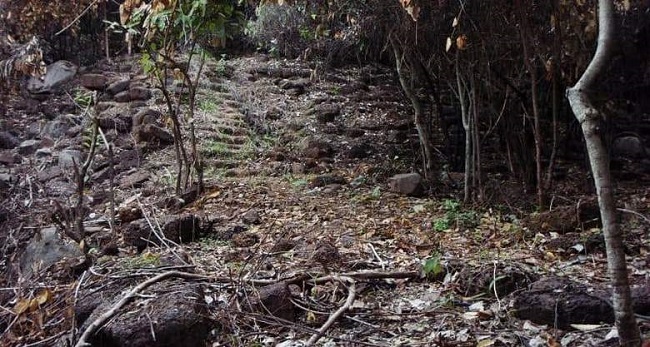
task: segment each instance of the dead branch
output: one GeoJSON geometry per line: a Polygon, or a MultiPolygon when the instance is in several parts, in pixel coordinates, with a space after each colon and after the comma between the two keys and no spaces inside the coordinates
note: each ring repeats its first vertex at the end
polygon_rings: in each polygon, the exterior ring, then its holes
{"type": "Polygon", "coordinates": [[[102,326],[118,312],[122,308],[127,304],[141,291],[145,289],[149,286],[163,280],[171,277],[175,277],[189,279],[209,279],[209,277],[203,275],[174,271],[170,271],[158,275],[147,280],[139,284],[130,291],[108,310],[90,324],[83,333],[78,341],[75,345],[75,347],[81,347],[92,346],[88,341],[91,335],[102,326]]]}
{"type": "Polygon", "coordinates": [[[318,340],[334,323],[342,314],[348,310],[353,303],[355,299],[356,295],[356,283],[354,279],[350,277],[344,276],[331,276],[326,276],[332,279],[336,279],[341,282],[345,282],[349,283],[348,292],[348,296],[345,302],[338,310],[333,313],[317,332],[312,335],[306,344],[306,346],[311,346],[318,341],[318,340]]]}

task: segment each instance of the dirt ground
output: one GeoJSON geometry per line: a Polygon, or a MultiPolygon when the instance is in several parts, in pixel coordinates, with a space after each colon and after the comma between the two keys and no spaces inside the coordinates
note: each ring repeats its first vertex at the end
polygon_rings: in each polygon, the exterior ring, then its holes
{"type": "MultiPolygon", "coordinates": [[[[154,109],[152,124],[166,131],[165,106],[134,58],[102,63],[84,70],[58,93],[30,98],[14,97],[7,101],[0,129],[15,138],[13,146],[4,144],[0,153],[0,240],[4,260],[0,285],[0,346],[62,345],[79,338],[91,323],[139,283],[167,271],[177,272],[142,290],[116,312],[93,343],[107,346],[206,343],[216,346],[301,346],[312,338],[316,345],[435,346],[598,346],[614,344],[609,312],[590,320],[558,322],[558,313],[547,322],[517,314],[517,301],[537,280],[560,277],[569,280],[590,295],[607,289],[606,261],[597,223],[587,217],[556,223],[558,218],[573,218],[570,210],[562,216],[531,214],[531,198],[505,173],[487,173],[486,203],[469,206],[460,205],[459,173],[451,173],[418,197],[391,191],[387,182],[392,175],[418,171],[419,148],[410,110],[390,69],[379,66],[350,67],[318,73],[309,62],[277,60],[261,55],[207,61],[201,84],[194,123],[205,164],[205,193],[182,200],[174,199],[175,153],[166,136],[142,132],[133,115],[154,109]],[[29,264],[30,247],[51,226],[65,243],[76,197],[73,166],[60,164],[72,152],[86,156],[88,133],[75,97],[87,74],[101,74],[109,83],[126,79],[152,93],[150,98],[125,102],[99,96],[99,117],[104,120],[106,138],[114,144],[116,164],[111,166],[109,153],[100,144],[84,192],[87,255],[75,260],[65,258],[45,268],[29,264]],[[185,339],[163,334],[155,322],[187,322],[202,321],[185,339]],[[138,323],[129,316],[141,313],[150,318],[141,336],[128,329],[138,323]],[[188,315],[165,318],[172,302],[188,315]],[[73,121],[63,132],[53,130],[67,113],[73,121]],[[112,191],[117,209],[116,223],[110,222],[112,191]],[[264,285],[286,283],[286,288],[264,291],[264,285]],[[160,241],[152,230],[160,230],[171,242],[160,241]]],[[[632,283],[642,291],[647,285],[650,196],[647,177],[638,175],[627,181],[618,180],[620,217],[626,236],[632,283]]],[[[588,191],[588,176],[578,164],[564,163],[568,173],[556,185],[555,206],[572,206],[594,198],[588,191]]],[[[639,316],[642,333],[649,329],[645,316],[639,316]]]]}

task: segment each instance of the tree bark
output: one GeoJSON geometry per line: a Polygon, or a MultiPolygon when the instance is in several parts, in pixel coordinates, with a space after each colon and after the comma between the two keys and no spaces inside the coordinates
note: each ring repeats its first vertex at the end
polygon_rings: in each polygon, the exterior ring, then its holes
{"type": "Polygon", "coordinates": [[[599,32],[597,49],[592,60],[577,84],[567,90],[567,97],[574,113],[581,126],[585,140],[599,203],[607,254],[608,270],[612,287],[612,303],[615,315],[615,323],[618,331],[620,346],[639,346],[641,341],[639,331],[632,307],[630,291],[623,244],[623,237],[616,220],[616,208],[614,198],[614,193],[609,166],[609,157],[601,136],[599,127],[601,120],[600,114],[589,99],[589,92],[596,84],[598,79],[605,71],[615,43],[614,12],[612,0],[598,0],[599,32]]]}
{"type": "Polygon", "coordinates": [[[400,43],[393,36],[389,37],[396,61],[396,69],[402,89],[410,101],[414,110],[414,120],[418,133],[423,156],[424,168],[424,174],[425,178],[431,181],[435,181],[434,172],[433,143],[430,124],[426,124],[424,110],[421,102],[406,80],[405,72],[403,66],[403,55],[406,54],[400,47],[400,43]]]}

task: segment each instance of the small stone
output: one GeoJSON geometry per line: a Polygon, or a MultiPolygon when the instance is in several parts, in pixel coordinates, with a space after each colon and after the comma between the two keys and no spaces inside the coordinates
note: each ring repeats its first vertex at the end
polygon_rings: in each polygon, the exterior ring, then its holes
{"type": "Polygon", "coordinates": [[[75,166],[79,168],[83,165],[82,161],[83,159],[81,151],[77,150],[66,149],[62,151],[59,155],[58,162],[58,166],[62,169],[73,169],[75,166]]]}
{"type": "Polygon", "coordinates": [[[44,158],[51,157],[52,155],[52,149],[48,147],[49,148],[43,148],[39,149],[35,152],[35,156],[38,158],[44,158]]]}
{"type": "Polygon", "coordinates": [[[107,87],[107,91],[111,94],[114,95],[119,93],[128,89],[130,85],[130,80],[126,79],[122,80],[116,81],[112,83],[107,87]]]}
{"type": "Polygon", "coordinates": [[[285,252],[289,251],[294,248],[295,248],[296,244],[292,240],[288,239],[279,239],[274,245],[271,249],[271,252],[285,252]]]}
{"type": "Polygon", "coordinates": [[[292,174],[303,174],[306,172],[306,168],[304,163],[292,163],[291,166],[291,170],[292,174]]]}
{"type": "Polygon", "coordinates": [[[117,103],[118,102],[122,103],[131,101],[131,99],[129,91],[123,91],[114,95],[114,99],[117,103]]]}
{"type": "Polygon", "coordinates": [[[328,143],[322,140],[314,139],[309,139],[304,142],[302,152],[305,157],[313,159],[319,159],[331,156],[334,152],[332,146],[328,143]]]}
{"type": "Polygon", "coordinates": [[[37,178],[41,183],[45,183],[53,179],[62,175],[63,174],[63,170],[59,167],[58,166],[54,166],[42,171],[37,174],[37,178]]]}
{"type": "Polygon", "coordinates": [[[150,89],[142,87],[132,87],[129,91],[129,96],[131,101],[143,100],[147,100],[151,98],[152,97],[152,93],[150,89]]]}
{"type": "Polygon", "coordinates": [[[46,136],[50,137],[54,139],[59,139],[66,135],[67,131],[72,127],[76,125],[73,120],[71,115],[59,115],[52,121],[46,123],[40,133],[41,137],[46,136]]]}
{"type": "Polygon", "coordinates": [[[158,141],[162,144],[172,144],[174,141],[173,135],[165,129],[157,126],[153,124],[145,124],[145,125],[134,127],[133,131],[135,139],[140,142],[147,142],[158,141]]]}
{"type": "Polygon", "coordinates": [[[15,154],[8,150],[3,150],[5,151],[0,151],[0,164],[9,165],[19,162],[20,162],[21,158],[20,154],[15,154]]]}
{"type": "Polygon", "coordinates": [[[163,114],[157,110],[151,109],[143,109],[135,114],[132,118],[133,126],[139,126],[145,124],[154,124],[163,119],[163,114]]]}
{"type": "Polygon", "coordinates": [[[261,223],[261,219],[258,211],[254,209],[248,211],[242,215],[242,221],[246,224],[259,224],[261,223]]]}
{"type": "Polygon", "coordinates": [[[140,187],[144,182],[150,179],[150,173],[143,171],[138,171],[134,173],[123,178],[119,180],[119,184],[120,188],[140,187]]]}
{"type": "Polygon", "coordinates": [[[18,147],[18,152],[22,155],[29,155],[34,154],[40,145],[40,141],[39,140],[29,139],[31,140],[26,140],[20,143],[18,147]]]}
{"type": "Polygon", "coordinates": [[[107,77],[101,74],[97,74],[89,73],[90,74],[85,74],[80,77],[79,82],[82,86],[88,89],[92,90],[96,90],[100,91],[105,89],[107,85],[108,81],[107,77]]]}
{"type": "Polygon", "coordinates": [[[313,188],[322,187],[333,184],[337,184],[342,185],[348,183],[344,177],[336,175],[321,175],[312,179],[309,183],[309,188],[313,188]]]}
{"type": "Polygon", "coordinates": [[[16,147],[20,144],[20,142],[16,136],[7,131],[0,131],[0,148],[5,149],[12,149],[16,147]]]}

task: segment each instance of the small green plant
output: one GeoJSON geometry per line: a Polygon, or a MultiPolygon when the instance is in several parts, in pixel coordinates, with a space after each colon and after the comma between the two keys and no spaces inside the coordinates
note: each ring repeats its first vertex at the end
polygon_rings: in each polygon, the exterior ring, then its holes
{"type": "Polygon", "coordinates": [[[218,60],[214,71],[216,75],[221,77],[225,76],[227,71],[226,54],[221,54],[221,56],[219,60],[218,60]]]}
{"type": "Polygon", "coordinates": [[[443,217],[445,218],[436,219],[433,224],[433,230],[439,232],[444,231],[450,229],[450,221],[447,217],[443,217]]]}
{"type": "Polygon", "coordinates": [[[475,211],[467,211],[461,212],[460,208],[461,204],[457,200],[449,199],[445,199],[442,203],[442,208],[445,212],[444,216],[435,220],[434,221],[432,227],[434,231],[442,231],[450,229],[453,227],[463,229],[469,229],[474,228],[479,225],[479,214],[475,211]]]}
{"type": "Polygon", "coordinates": [[[458,211],[460,206],[460,202],[456,200],[450,199],[445,199],[443,202],[442,206],[444,210],[446,210],[448,212],[456,212],[458,211]]]}
{"type": "Polygon", "coordinates": [[[211,140],[203,147],[204,154],[209,157],[231,157],[232,153],[229,148],[225,143],[219,141],[211,140]]]}
{"type": "Polygon", "coordinates": [[[285,178],[293,188],[297,189],[301,189],[305,187],[309,184],[309,181],[305,178],[299,178],[292,175],[285,175],[285,178]]]}
{"type": "Polygon", "coordinates": [[[428,277],[435,277],[442,273],[444,269],[441,263],[441,257],[439,254],[435,254],[430,257],[426,259],[423,265],[423,270],[424,274],[428,277]]]}
{"type": "Polygon", "coordinates": [[[206,99],[199,102],[198,109],[204,112],[209,113],[214,113],[218,111],[219,109],[220,102],[218,100],[214,99],[206,99]]]}

